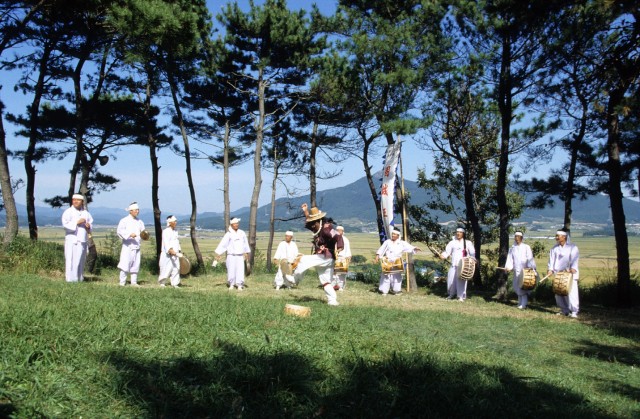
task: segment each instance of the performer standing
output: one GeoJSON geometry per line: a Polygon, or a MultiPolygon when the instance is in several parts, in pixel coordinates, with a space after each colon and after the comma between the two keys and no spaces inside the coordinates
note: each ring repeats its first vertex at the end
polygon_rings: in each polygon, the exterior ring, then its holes
{"type": "Polygon", "coordinates": [[[557,306],[561,309],[561,314],[576,318],[578,317],[579,307],[579,294],[578,290],[579,272],[579,251],[577,246],[569,242],[568,232],[562,230],[557,230],[555,238],[557,243],[550,251],[547,276],[562,271],[567,271],[572,273],[572,279],[573,283],[568,296],[555,295],[557,306]]]}
{"type": "Polygon", "coordinates": [[[444,260],[451,256],[451,266],[448,272],[447,282],[448,298],[450,300],[456,298],[461,302],[465,300],[466,296],[467,281],[460,279],[460,265],[463,257],[471,257],[475,258],[475,249],[472,242],[466,239],[466,233],[464,228],[456,228],[455,238],[448,243],[443,253],[439,256],[444,260]]]}
{"type": "Polygon", "coordinates": [[[161,287],[165,287],[168,278],[172,287],[179,288],[181,280],[180,275],[180,263],[179,258],[182,257],[178,232],[176,228],[177,224],[177,218],[172,215],[166,218],[167,226],[162,233],[162,247],[159,262],[159,276],[158,281],[161,287]]]}
{"type": "Polygon", "coordinates": [[[284,286],[291,288],[287,285],[285,285],[284,276],[280,264],[284,262],[291,264],[299,254],[297,244],[292,240],[294,235],[292,231],[287,231],[285,234],[285,239],[281,242],[279,244],[273,259],[278,266],[278,270],[275,277],[275,289],[278,290],[284,286]]]}
{"type": "Polygon", "coordinates": [[[120,286],[125,286],[127,281],[127,276],[130,275],[131,286],[138,287],[137,279],[140,266],[141,256],[140,250],[141,242],[141,232],[145,230],[144,223],[138,217],[140,209],[136,201],[128,206],[129,215],[121,219],[117,228],[117,234],[122,240],[122,245],[119,262],[117,266],[120,270],[119,279],[120,286]]]}
{"type": "Polygon", "coordinates": [[[230,222],[230,226],[214,252],[218,255],[217,260],[219,260],[221,255],[226,252],[227,254],[226,258],[227,278],[229,288],[231,291],[235,285],[240,292],[244,289],[245,263],[249,256],[250,250],[247,237],[244,231],[239,229],[240,218],[233,218],[230,222]]]}
{"type": "MultiPolygon", "coordinates": [[[[420,250],[420,249],[400,239],[400,231],[394,228],[391,232],[391,239],[386,239],[377,251],[376,251],[375,262],[378,263],[381,257],[385,257],[392,262],[402,257],[402,253],[407,252],[415,253],[420,250]]],[[[384,295],[387,295],[391,287],[394,294],[398,295],[402,293],[402,272],[392,272],[388,273],[382,272],[380,277],[379,288],[379,292],[384,295]]]]}
{"type": "MultiPolygon", "coordinates": [[[[352,255],[350,247],[350,242],[348,238],[344,235],[344,226],[337,226],[336,230],[342,237],[343,242],[344,246],[343,250],[337,253],[336,258],[339,259],[344,259],[348,263],[350,262],[352,255]]],[[[338,287],[339,291],[343,291],[346,285],[347,272],[334,273],[334,285],[338,287]]]]}
{"type": "Polygon", "coordinates": [[[329,305],[334,306],[339,305],[336,292],[332,284],[335,253],[344,249],[342,236],[334,229],[330,219],[325,218],[326,213],[321,211],[314,207],[309,210],[306,203],[301,206],[305,216],[305,228],[313,232],[313,255],[306,255],[302,257],[293,275],[287,275],[286,278],[291,283],[296,284],[300,282],[305,271],[310,268],[315,267],[318,275],[319,281],[324,290],[329,305]]]}
{"type": "Polygon", "coordinates": [[[84,280],[84,267],[87,254],[87,244],[88,236],[92,229],[93,219],[90,213],[85,209],[84,204],[85,199],[83,195],[75,193],[72,197],[71,206],[65,210],[61,218],[62,224],[65,230],[65,276],[66,282],[80,282],[84,280]]]}
{"type": "Polygon", "coordinates": [[[531,249],[529,245],[523,243],[523,233],[520,231],[516,231],[514,235],[514,244],[509,251],[505,265],[506,272],[514,271],[513,284],[514,290],[518,296],[518,309],[526,309],[528,302],[528,297],[531,291],[529,290],[522,289],[525,268],[536,269],[536,263],[531,249]]]}

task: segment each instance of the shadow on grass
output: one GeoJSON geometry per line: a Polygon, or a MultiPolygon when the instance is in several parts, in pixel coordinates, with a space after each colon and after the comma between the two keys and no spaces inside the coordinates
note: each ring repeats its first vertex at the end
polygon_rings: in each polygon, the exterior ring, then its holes
{"type": "Polygon", "coordinates": [[[599,344],[587,340],[583,340],[576,342],[579,345],[570,352],[574,355],[591,358],[595,358],[604,361],[614,363],[620,363],[632,366],[636,366],[640,365],[640,345],[636,345],[631,347],[623,347],[599,344]]]}
{"type": "Polygon", "coordinates": [[[113,379],[120,397],[127,399],[127,403],[139,403],[146,417],[249,417],[253,418],[272,417],[487,417],[539,417],[554,416],[559,412],[571,412],[572,417],[608,418],[613,416],[595,409],[583,396],[549,384],[534,377],[519,377],[502,368],[444,362],[426,355],[398,356],[392,353],[387,359],[373,361],[357,357],[340,361],[339,365],[326,369],[300,354],[285,351],[273,353],[251,352],[237,346],[219,342],[214,344],[214,355],[207,359],[181,358],[166,360],[141,361],[121,352],[104,354],[104,359],[113,365],[113,379]],[[340,372],[331,374],[337,368],[340,372]]]}

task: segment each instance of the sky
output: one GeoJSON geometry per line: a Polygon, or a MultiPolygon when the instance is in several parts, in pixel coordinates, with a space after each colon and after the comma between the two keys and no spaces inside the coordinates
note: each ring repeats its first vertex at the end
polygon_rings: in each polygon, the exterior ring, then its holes
{"type": "MultiPolygon", "coordinates": [[[[115,190],[94,195],[93,207],[125,208],[135,200],[140,204],[142,213],[151,210],[151,166],[148,157],[148,149],[144,147],[128,147],[111,154],[111,160],[101,170],[120,179],[115,190]]],[[[185,168],[185,159],[169,150],[159,150],[160,180],[159,198],[161,211],[168,214],[190,214],[191,207],[185,168]]],[[[221,213],[224,209],[222,188],[223,182],[222,170],[215,168],[205,160],[192,159],[192,171],[198,208],[198,213],[209,212],[221,213]]],[[[58,195],[66,195],[69,182],[69,170],[72,164],[72,156],[60,161],[51,161],[37,165],[35,200],[37,206],[46,206],[43,199],[58,195]]],[[[249,206],[253,184],[254,174],[251,160],[243,165],[230,168],[230,195],[232,211],[249,206]]],[[[413,137],[403,138],[403,173],[406,180],[417,180],[418,169],[425,168],[427,173],[431,173],[431,154],[417,147],[413,137]]],[[[318,179],[318,190],[330,189],[351,184],[365,175],[361,160],[351,157],[338,166],[343,171],[336,179],[318,179]]],[[[12,91],[12,74],[0,74],[3,88],[0,94],[7,107],[6,112],[23,113],[28,99],[12,91]]],[[[303,177],[287,177],[285,181],[289,189],[297,189],[299,196],[308,194],[308,180],[303,177]]],[[[268,204],[270,200],[271,174],[264,172],[259,204],[268,204]]],[[[24,148],[24,139],[19,139],[12,135],[12,127],[5,120],[8,148],[12,150],[24,148]]],[[[10,160],[10,169],[13,178],[26,178],[22,161],[10,160]]],[[[382,169],[382,158],[384,150],[380,149],[378,155],[369,159],[374,172],[382,169]]],[[[336,1],[319,1],[320,10],[327,15],[334,12],[336,1]]],[[[212,14],[218,13],[227,1],[207,0],[212,14]]],[[[292,9],[309,8],[312,2],[295,0],[288,0],[292,9]]],[[[23,188],[16,193],[17,203],[25,204],[25,192],[23,188]]],[[[285,196],[284,188],[279,186],[277,197],[285,196]]],[[[243,0],[238,3],[247,10],[249,2],[243,0]]],[[[182,139],[175,138],[180,144],[182,139]]],[[[332,166],[328,169],[333,170],[336,166],[332,166]]],[[[256,4],[263,3],[257,0],[256,4]]]]}
{"type": "MultiPolygon", "coordinates": [[[[133,201],[138,201],[142,208],[151,211],[151,166],[148,157],[148,149],[144,147],[128,147],[111,154],[110,162],[100,170],[121,180],[115,190],[94,195],[93,207],[125,208],[133,201]]],[[[158,153],[160,169],[159,189],[160,207],[164,213],[188,214],[191,210],[185,167],[185,159],[164,148],[158,153]]],[[[222,170],[214,167],[205,160],[191,159],[192,171],[199,213],[206,212],[220,212],[224,210],[222,186],[223,182],[222,170]]],[[[69,170],[72,164],[72,156],[59,161],[49,161],[37,165],[35,200],[37,206],[47,206],[43,199],[58,195],[66,195],[69,182],[69,170]]],[[[253,173],[252,160],[243,165],[230,168],[230,195],[232,211],[249,206],[253,184],[253,173]]],[[[330,189],[352,183],[364,176],[362,161],[352,157],[338,166],[342,171],[338,177],[331,179],[318,179],[318,190],[330,189]]],[[[13,73],[0,73],[2,88],[0,93],[9,113],[23,113],[30,98],[12,90],[17,74],[13,73]]],[[[425,152],[417,149],[407,137],[403,157],[405,178],[415,180],[417,176],[417,169],[429,163],[431,157],[425,152]]],[[[288,177],[285,181],[289,189],[297,189],[299,195],[308,194],[308,180],[303,177],[288,177]]],[[[7,133],[7,145],[10,150],[24,149],[25,139],[12,136],[14,128],[4,120],[7,133]]],[[[264,172],[259,204],[264,205],[270,202],[271,174],[264,172]]],[[[23,161],[11,159],[10,164],[11,177],[26,179],[23,161]]],[[[209,0],[208,4],[212,14],[218,13],[227,1],[209,0]]],[[[322,12],[328,14],[335,10],[335,2],[322,0],[319,4],[322,12]]],[[[289,4],[292,9],[309,8],[313,2],[290,0],[289,4]]],[[[380,150],[378,158],[371,158],[374,171],[381,170],[384,150],[380,150]]],[[[21,204],[25,203],[25,188],[16,191],[16,201],[21,204]]],[[[249,1],[239,1],[242,8],[248,9],[249,1]]],[[[279,186],[278,197],[285,196],[284,188],[279,186]]],[[[259,0],[255,4],[263,3],[259,0]]]]}

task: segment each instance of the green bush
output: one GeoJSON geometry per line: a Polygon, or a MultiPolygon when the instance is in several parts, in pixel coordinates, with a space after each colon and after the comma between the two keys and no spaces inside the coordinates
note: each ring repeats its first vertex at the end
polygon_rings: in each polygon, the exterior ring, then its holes
{"type": "Polygon", "coordinates": [[[4,272],[9,272],[31,274],[43,272],[56,272],[63,273],[65,269],[64,264],[64,246],[60,244],[36,240],[36,241],[22,235],[18,235],[4,250],[0,255],[0,270],[4,272]]]}
{"type": "Polygon", "coordinates": [[[351,264],[363,264],[367,262],[367,258],[365,256],[361,255],[353,255],[351,258],[351,264]]]}

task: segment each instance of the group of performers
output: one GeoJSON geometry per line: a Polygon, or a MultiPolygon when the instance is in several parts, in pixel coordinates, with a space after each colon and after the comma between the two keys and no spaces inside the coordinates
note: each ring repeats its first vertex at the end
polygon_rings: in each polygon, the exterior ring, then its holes
{"type": "MultiPolygon", "coordinates": [[[[73,194],[70,206],[62,215],[62,224],[65,231],[65,281],[70,282],[84,282],[84,275],[85,263],[91,237],[93,218],[86,208],[85,197],[81,194],[73,194]]],[[[129,214],[120,220],[116,229],[116,233],[122,242],[118,265],[119,273],[119,286],[126,286],[128,277],[132,287],[139,287],[138,280],[141,258],[141,240],[147,240],[149,236],[142,220],[138,218],[140,208],[137,202],[133,202],[125,209],[129,214]]],[[[158,282],[160,286],[164,287],[168,281],[175,288],[180,287],[180,260],[183,256],[178,238],[176,217],[171,215],[167,217],[167,225],[162,234],[162,249],[159,260],[159,275],[158,282]]]]}
{"type": "MultiPolygon", "coordinates": [[[[325,213],[315,208],[308,209],[307,204],[303,204],[302,209],[305,215],[305,227],[313,232],[313,255],[301,255],[293,239],[293,232],[289,231],[285,233],[285,239],[278,247],[273,261],[280,265],[275,280],[276,290],[300,283],[303,274],[307,269],[315,267],[320,281],[330,305],[338,305],[335,290],[344,290],[346,280],[346,270],[338,269],[350,260],[351,252],[348,240],[344,235],[344,228],[340,226],[333,230],[333,220],[327,218],[325,213]],[[332,274],[332,267],[337,270],[332,274]],[[292,270],[293,274],[284,272],[292,270]]],[[[550,251],[546,277],[540,280],[531,248],[523,242],[524,236],[523,231],[516,231],[514,235],[514,243],[509,252],[504,269],[508,272],[513,271],[513,288],[518,297],[518,309],[526,309],[529,295],[536,284],[555,274],[553,287],[557,304],[561,311],[557,314],[577,318],[579,310],[578,273],[579,252],[577,246],[569,242],[569,237],[567,231],[559,230],[556,234],[556,244],[550,251]]],[[[439,254],[440,258],[451,262],[447,277],[447,299],[464,302],[467,297],[467,283],[473,276],[476,265],[476,253],[473,243],[466,238],[466,230],[460,227],[456,229],[455,236],[447,245],[444,251],[439,254]]],[[[402,273],[404,269],[401,258],[403,253],[417,253],[420,249],[400,239],[401,232],[394,228],[391,232],[391,238],[384,241],[376,252],[375,263],[381,262],[383,268],[378,288],[379,293],[383,295],[393,294],[398,295],[402,293],[402,273]]]]}
{"type": "MultiPolygon", "coordinates": [[[[305,217],[305,228],[313,233],[313,250],[311,255],[302,255],[293,239],[294,233],[287,230],[273,257],[279,268],[274,280],[276,291],[299,284],[308,269],[315,268],[329,306],[339,306],[336,291],[345,290],[347,269],[352,255],[349,242],[341,225],[334,228],[332,219],[315,207],[309,209],[306,203],[301,207],[305,217]]],[[[578,271],[579,253],[577,246],[570,242],[567,231],[558,230],[555,237],[557,243],[550,251],[546,277],[540,280],[531,247],[523,242],[523,231],[515,231],[513,245],[509,251],[504,270],[513,273],[513,288],[518,297],[518,309],[526,309],[532,287],[555,274],[553,286],[560,314],[576,318],[579,312],[578,271]]],[[[62,224],[65,230],[65,276],[67,283],[84,281],[84,269],[93,221],[91,214],[86,210],[84,195],[74,193],[70,207],[62,214],[62,224]]],[[[149,238],[142,221],[138,217],[140,208],[134,201],[126,209],[130,214],[121,219],[117,228],[117,234],[122,241],[119,263],[119,285],[125,286],[129,276],[131,286],[137,287],[141,255],[141,240],[149,238]]],[[[467,240],[464,228],[457,228],[454,237],[439,256],[444,260],[451,258],[447,278],[447,300],[466,301],[467,281],[472,278],[475,267],[476,252],[472,242],[467,240]]],[[[226,252],[227,283],[230,290],[236,289],[240,291],[244,289],[246,264],[250,251],[246,233],[239,228],[240,218],[233,218],[227,231],[216,249],[215,266],[226,252]]],[[[402,253],[417,253],[420,249],[400,239],[400,231],[394,228],[390,237],[376,250],[375,263],[381,262],[383,267],[378,289],[381,295],[402,294],[402,253]]],[[[180,262],[183,257],[178,237],[176,217],[172,215],[166,218],[167,225],[162,234],[162,249],[159,261],[159,285],[163,287],[168,284],[177,289],[180,285],[180,262]]]]}

